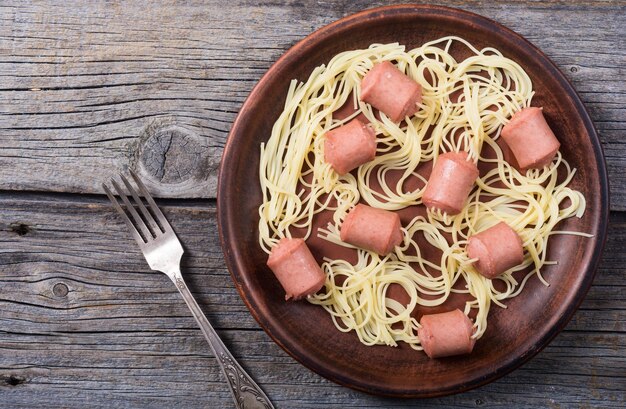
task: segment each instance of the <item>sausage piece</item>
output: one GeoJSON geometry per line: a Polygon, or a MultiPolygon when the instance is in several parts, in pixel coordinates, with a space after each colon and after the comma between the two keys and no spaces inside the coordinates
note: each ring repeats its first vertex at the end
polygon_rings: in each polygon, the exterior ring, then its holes
{"type": "Polygon", "coordinates": [[[474,262],[474,266],[479,273],[491,280],[511,268],[522,263],[524,258],[523,245],[520,237],[513,229],[504,222],[500,222],[494,226],[470,237],[466,250],[470,259],[478,258],[478,261],[474,262]]]}
{"type": "Polygon", "coordinates": [[[477,167],[474,163],[467,160],[468,154],[465,152],[448,152],[439,156],[434,166],[425,189],[422,200],[425,205],[430,209],[438,209],[450,215],[454,215],[460,213],[468,196],[472,189],[475,181],[479,175],[479,171],[477,167]]]}
{"type": "Polygon", "coordinates": [[[496,143],[500,148],[502,152],[504,161],[506,161],[511,166],[519,171],[523,171],[517,162],[517,161],[513,153],[503,138],[499,138],[496,143]]]}
{"type": "Polygon", "coordinates": [[[384,61],[373,66],[364,77],[361,82],[361,92],[360,99],[387,115],[394,122],[398,122],[406,117],[414,114],[418,111],[422,98],[422,86],[406,75],[398,69],[390,61],[384,61]]]}
{"type": "Polygon", "coordinates": [[[324,160],[331,165],[338,174],[343,175],[347,173],[361,165],[374,159],[376,154],[376,138],[375,133],[371,125],[362,123],[359,119],[354,119],[344,125],[327,132],[324,144],[324,160]]]}
{"type": "Polygon", "coordinates": [[[267,262],[267,264],[280,282],[286,293],[285,300],[292,298],[296,300],[315,293],[321,289],[325,281],[325,275],[315,260],[304,240],[299,238],[282,238],[272,250],[267,262]]]}
{"type": "Polygon", "coordinates": [[[541,169],[543,167],[550,164],[560,146],[560,143],[550,128],[545,119],[541,108],[533,107],[529,107],[521,110],[514,114],[509,123],[504,126],[501,132],[502,137],[514,155],[522,171],[535,168],[541,169]]]}
{"type": "Polygon", "coordinates": [[[418,336],[426,354],[431,358],[437,358],[471,353],[476,340],[471,338],[472,334],[472,322],[459,308],[455,310],[443,313],[427,315],[422,316],[420,322],[421,326],[418,330],[418,336]]]}
{"type": "Polygon", "coordinates": [[[348,243],[377,253],[384,256],[391,252],[394,248],[402,242],[403,237],[401,227],[400,218],[398,214],[390,211],[375,208],[361,204],[357,204],[348,214],[342,224],[340,232],[341,240],[348,243]]]}

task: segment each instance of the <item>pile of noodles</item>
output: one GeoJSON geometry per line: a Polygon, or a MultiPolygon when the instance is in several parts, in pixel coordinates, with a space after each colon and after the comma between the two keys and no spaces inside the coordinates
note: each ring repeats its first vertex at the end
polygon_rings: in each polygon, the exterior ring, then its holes
{"type": "Polygon", "coordinates": [[[585,207],[584,195],[567,187],[575,173],[559,152],[550,166],[521,173],[506,162],[496,141],[502,128],[514,113],[530,105],[533,93],[531,80],[519,65],[492,48],[477,49],[460,37],[444,37],[408,51],[400,44],[374,44],[366,49],[344,52],[335,56],[328,64],[315,68],[306,82],[291,81],[283,112],[274,125],[270,138],[261,148],[260,174],[263,202],[259,208],[259,243],[268,254],[281,237],[290,237],[295,228],[306,239],[313,233],[324,239],[345,247],[353,247],[339,239],[340,226],[348,211],[360,201],[377,208],[397,210],[420,204],[426,180],[416,172],[418,167],[449,151],[467,151],[474,162],[487,162],[491,169],[480,177],[460,214],[453,216],[429,211],[427,217],[417,216],[403,228],[404,242],[386,257],[359,248],[355,265],[343,260],[325,259],[322,268],[326,275],[325,289],[307,300],[325,308],[340,331],[354,331],[365,345],[407,343],[416,349],[421,349],[417,335],[418,322],[410,314],[416,306],[435,306],[443,304],[453,292],[470,294],[471,298],[465,305],[465,315],[475,308],[474,337],[479,339],[486,329],[488,313],[492,303],[504,308],[503,300],[519,295],[527,280],[535,275],[547,285],[541,274],[541,267],[554,262],[546,260],[547,243],[552,234],[585,234],[553,230],[559,221],[572,216],[582,217],[585,207]],[[360,100],[360,81],[374,64],[387,60],[393,62],[397,68],[422,85],[423,99],[418,113],[396,124],[360,100]],[[491,281],[477,273],[464,250],[469,236],[496,224],[503,220],[520,235],[524,246],[524,262],[491,281]],[[361,113],[373,125],[377,138],[377,154],[374,160],[359,167],[355,172],[340,176],[324,160],[324,137],[326,132],[347,122],[361,113]],[[437,263],[422,257],[416,238],[420,235],[443,254],[437,263]],[[401,285],[411,299],[407,306],[385,296],[391,284],[401,285]],[[326,228],[312,232],[312,221],[317,213],[333,211],[333,219],[326,228]],[[334,119],[332,114],[347,103],[353,105],[355,113],[342,120],[334,119]],[[450,53],[450,47],[465,47],[472,55],[458,62],[450,53]],[[420,179],[422,188],[405,192],[406,181],[420,179]],[[390,171],[399,176],[398,182],[388,183],[390,171]],[[519,282],[512,274],[522,270],[527,271],[519,282]],[[482,151],[488,146],[495,155],[483,156],[482,151]]]}

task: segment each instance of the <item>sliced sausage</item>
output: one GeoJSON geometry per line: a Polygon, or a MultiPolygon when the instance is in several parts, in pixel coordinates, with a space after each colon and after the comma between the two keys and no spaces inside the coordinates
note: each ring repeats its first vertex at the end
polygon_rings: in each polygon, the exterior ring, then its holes
{"type": "Polygon", "coordinates": [[[428,181],[422,199],[424,204],[430,209],[438,209],[450,215],[454,215],[460,213],[468,196],[472,189],[475,181],[479,175],[479,171],[476,165],[472,162],[467,160],[468,156],[466,152],[450,152],[442,154],[438,157],[428,181]]]}
{"type": "Polygon", "coordinates": [[[361,92],[360,99],[368,103],[385,114],[394,122],[399,122],[407,116],[411,116],[417,112],[422,99],[422,86],[406,75],[398,69],[390,61],[384,61],[373,66],[363,78],[361,84],[361,92]]]}
{"type": "Polygon", "coordinates": [[[505,142],[503,138],[499,138],[496,143],[500,148],[502,152],[504,161],[505,161],[514,168],[519,171],[523,171],[517,162],[517,161],[513,153],[506,142],[505,142]]]}
{"type": "Polygon", "coordinates": [[[470,259],[478,259],[473,265],[479,273],[491,280],[511,268],[522,263],[524,258],[522,241],[518,234],[505,222],[500,222],[494,226],[470,237],[466,250],[470,259]]]}
{"type": "Polygon", "coordinates": [[[550,128],[545,119],[541,108],[533,107],[529,107],[521,110],[514,114],[509,123],[504,126],[502,130],[501,135],[514,155],[521,170],[524,171],[528,169],[536,168],[540,169],[546,165],[550,164],[560,146],[560,143],[550,128]]]}
{"type": "Polygon", "coordinates": [[[373,251],[381,255],[386,255],[402,242],[403,237],[401,229],[400,218],[398,214],[390,211],[375,208],[361,204],[357,204],[348,214],[342,224],[340,232],[341,240],[350,244],[369,250],[373,251]]]}
{"type": "Polygon", "coordinates": [[[315,260],[304,240],[299,238],[282,238],[272,250],[267,262],[267,264],[280,282],[286,293],[285,299],[288,300],[291,298],[298,299],[315,293],[321,289],[325,281],[325,275],[315,260]]]}
{"type": "Polygon", "coordinates": [[[420,322],[421,326],[418,330],[418,336],[426,354],[431,358],[437,358],[471,353],[475,344],[475,340],[471,337],[473,332],[472,327],[472,322],[459,308],[455,310],[443,313],[427,315],[422,316],[420,322]]]}
{"type": "Polygon", "coordinates": [[[327,132],[324,144],[324,160],[331,165],[338,174],[343,175],[347,173],[361,165],[374,159],[376,154],[376,138],[375,133],[371,125],[362,123],[359,119],[354,119],[344,125],[327,132]]]}

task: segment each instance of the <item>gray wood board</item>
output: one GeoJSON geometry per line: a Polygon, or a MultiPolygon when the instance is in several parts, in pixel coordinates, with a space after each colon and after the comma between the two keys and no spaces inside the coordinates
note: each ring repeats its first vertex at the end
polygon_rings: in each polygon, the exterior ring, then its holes
{"type": "MultiPolygon", "coordinates": [[[[144,2],[84,2],[76,4],[53,2],[4,2],[0,7],[0,184],[0,189],[90,193],[101,193],[101,180],[130,167],[138,167],[152,177],[151,187],[157,196],[215,198],[217,168],[231,123],[250,90],[266,70],[287,49],[312,31],[345,15],[371,7],[395,2],[342,1],[335,0],[315,2],[269,1],[144,2]]],[[[600,133],[612,182],[612,210],[626,210],[626,147],[624,143],[626,88],[624,81],[626,2],[508,2],[498,1],[485,4],[460,0],[444,2],[495,19],[526,37],[554,60],[580,93],[600,133]]]]}
{"type": "MultiPolygon", "coordinates": [[[[104,197],[95,195],[4,193],[0,197],[2,216],[0,220],[0,406],[8,408],[100,408],[141,407],[232,408],[230,394],[205,341],[177,291],[164,275],[150,271],[122,222],[104,197]]],[[[259,328],[238,295],[225,268],[217,234],[215,202],[211,200],[161,200],[162,209],[183,240],[186,251],[182,271],[199,303],[230,349],[264,388],[278,408],[354,408],[517,407],[522,408],[621,407],[626,397],[626,258],[626,213],[612,213],[609,236],[602,264],[590,292],[568,326],[547,348],[521,368],[495,382],[470,392],[448,397],[418,401],[374,397],[333,384],[300,365],[277,346],[259,328]]]]}

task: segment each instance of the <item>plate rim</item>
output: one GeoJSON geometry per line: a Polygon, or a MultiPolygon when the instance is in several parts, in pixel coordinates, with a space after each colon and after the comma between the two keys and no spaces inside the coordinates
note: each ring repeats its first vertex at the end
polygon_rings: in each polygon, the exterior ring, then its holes
{"type": "Polygon", "coordinates": [[[219,169],[217,189],[217,212],[219,237],[226,265],[234,285],[249,311],[265,332],[273,341],[298,362],[319,375],[343,386],[371,394],[384,396],[408,398],[426,398],[450,395],[476,388],[491,382],[509,373],[527,362],[549,344],[567,325],[588,293],[598,269],[607,237],[610,202],[610,194],[607,167],[602,145],[597,131],[586,108],[572,84],[556,65],[546,54],[524,37],[498,22],[487,17],[465,10],[446,6],[407,4],[399,4],[372,8],[348,15],[323,26],[309,34],[285,51],[267,70],[255,85],[241,107],[233,123],[225,145],[219,169]],[[263,85],[277,68],[287,63],[287,60],[296,58],[332,34],[337,28],[353,24],[359,24],[364,20],[376,17],[390,17],[400,14],[418,14],[453,18],[460,18],[467,22],[473,23],[491,31],[500,31],[499,35],[507,37],[519,47],[528,48],[541,59],[550,70],[550,75],[557,81],[576,109],[590,139],[599,174],[598,187],[600,205],[595,245],[579,290],[553,326],[540,337],[525,354],[516,357],[506,364],[497,368],[486,376],[475,378],[448,388],[423,393],[416,390],[380,389],[349,382],[332,371],[309,360],[286,347],[257,312],[256,303],[245,293],[238,258],[234,256],[228,240],[231,230],[232,217],[229,217],[228,198],[230,194],[230,168],[226,165],[232,155],[234,140],[252,103],[262,91],[263,85]]]}

